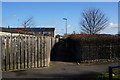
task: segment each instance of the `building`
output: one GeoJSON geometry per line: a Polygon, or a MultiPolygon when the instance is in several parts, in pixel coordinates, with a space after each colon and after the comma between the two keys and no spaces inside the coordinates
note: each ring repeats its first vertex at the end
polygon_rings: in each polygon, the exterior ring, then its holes
{"type": "Polygon", "coordinates": [[[54,37],[55,35],[55,28],[10,28],[10,29],[22,31],[29,33],[36,34],[34,35],[39,35],[52,36],[54,37]]]}
{"type": "Polygon", "coordinates": [[[15,35],[25,34],[24,33],[23,31],[13,30],[7,28],[1,27],[0,28],[0,36],[3,35],[12,35],[10,34],[15,35]]]}
{"type": "Polygon", "coordinates": [[[15,34],[24,34],[37,35],[51,36],[54,37],[55,35],[55,28],[2,28],[1,26],[0,30],[1,28],[2,33],[8,34],[12,34],[10,33],[15,34]]]}

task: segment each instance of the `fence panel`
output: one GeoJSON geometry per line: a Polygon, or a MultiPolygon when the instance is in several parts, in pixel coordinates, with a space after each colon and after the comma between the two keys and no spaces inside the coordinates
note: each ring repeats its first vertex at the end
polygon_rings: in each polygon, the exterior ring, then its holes
{"type": "Polygon", "coordinates": [[[31,68],[36,68],[49,66],[50,60],[50,55],[51,49],[55,43],[56,42],[58,42],[58,40],[52,37],[46,36],[22,36],[18,35],[20,36],[0,36],[2,39],[2,43],[1,41],[2,45],[2,69],[3,71],[16,70],[21,70],[31,68]]]}

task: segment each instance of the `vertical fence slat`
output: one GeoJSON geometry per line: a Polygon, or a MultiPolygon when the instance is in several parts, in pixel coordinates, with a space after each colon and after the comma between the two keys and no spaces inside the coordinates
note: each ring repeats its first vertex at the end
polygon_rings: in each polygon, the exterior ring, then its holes
{"type": "Polygon", "coordinates": [[[18,38],[18,69],[20,69],[20,63],[21,65],[20,60],[21,60],[20,57],[21,57],[20,53],[21,55],[20,50],[20,35],[18,38]]]}
{"type": "Polygon", "coordinates": [[[1,56],[2,60],[2,70],[5,71],[5,66],[6,68],[5,61],[5,55],[6,57],[5,52],[5,37],[3,36],[1,36],[2,40],[1,39],[2,42],[1,43],[2,47],[1,45],[2,49],[1,51],[2,53],[2,58],[1,56]]]}
{"type": "Polygon", "coordinates": [[[18,53],[17,55],[18,48],[17,41],[18,43],[17,39],[18,41],[18,37],[16,37],[15,42],[15,48],[16,46],[15,51],[15,59],[16,69],[18,69],[18,53]]]}
{"type": "Polygon", "coordinates": [[[27,68],[27,37],[25,35],[25,68],[27,68]]]}
{"type": "Polygon", "coordinates": [[[34,37],[32,37],[32,69],[34,66],[34,37]]]}
{"type": "Polygon", "coordinates": [[[41,38],[41,57],[40,55],[41,59],[40,57],[41,64],[41,68],[43,65],[43,35],[41,38]]]}
{"type": "Polygon", "coordinates": [[[44,38],[44,66],[48,66],[46,65],[47,61],[46,59],[47,57],[47,46],[46,44],[47,42],[46,43],[47,39],[45,36],[44,38]]]}
{"type": "Polygon", "coordinates": [[[23,45],[24,49],[24,70],[26,66],[26,56],[25,58],[26,54],[25,49],[26,49],[25,44],[25,39],[26,41],[25,37],[24,35],[24,45],[23,43],[24,47],[23,45]]]}
{"type": "Polygon", "coordinates": [[[32,68],[32,37],[30,37],[30,68],[32,68]]]}
{"type": "Polygon", "coordinates": [[[12,57],[12,68],[14,71],[14,66],[13,68],[14,64],[14,42],[13,44],[14,40],[14,36],[12,36],[12,46],[11,44],[12,48],[11,51],[12,49],[12,55],[11,53],[12,57]]]}
{"type": "Polygon", "coordinates": [[[12,47],[13,44],[12,39],[13,39],[11,34],[10,41],[10,69],[13,70],[13,47],[12,49],[13,45],[12,47]]]}
{"type": "Polygon", "coordinates": [[[22,52],[23,54],[22,47],[23,47],[22,44],[22,37],[21,35],[19,41],[20,39],[19,47],[20,45],[20,69],[23,69],[23,62],[22,59],[23,61],[22,57],[23,59],[23,55],[22,52]]]}
{"type": "Polygon", "coordinates": [[[7,39],[5,35],[5,72],[7,69],[7,62],[6,64],[7,59],[6,61],[7,51],[6,45],[7,39]]]}
{"type": "Polygon", "coordinates": [[[6,71],[9,70],[9,37],[6,36],[6,71]]]}
{"type": "Polygon", "coordinates": [[[42,67],[42,37],[40,37],[40,67],[42,67]]]}
{"type": "Polygon", "coordinates": [[[33,37],[33,43],[32,48],[33,46],[32,50],[33,48],[33,66],[35,69],[35,37],[33,37]]]}
{"type": "Polygon", "coordinates": [[[36,44],[37,50],[37,69],[39,66],[39,46],[38,48],[39,41],[39,37],[37,35],[37,46],[36,44]]]}
{"type": "Polygon", "coordinates": [[[14,44],[14,54],[13,52],[14,56],[14,60],[13,65],[15,71],[16,67],[16,37],[15,37],[13,42],[14,44]]]}
{"type": "Polygon", "coordinates": [[[8,46],[9,50],[9,70],[11,70],[11,35],[9,38],[9,46],[8,44],[9,48],[8,46]]]}
{"type": "Polygon", "coordinates": [[[24,69],[24,40],[22,36],[21,37],[20,41],[21,39],[21,69],[24,69]]]}
{"type": "Polygon", "coordinates": [[[28,35],[27,37],[26,43],[27,53],[27,68],[29,68],[29,48],[28,43],[29,43],[28,39],[28,35]]]}
{"type": "MultiPolygon", "coordinates": [[[[0,35],[0,58],[1,56],[0,61],[0,65],[1,63],[0,68],[2,70],[3,70],[2,63],[3,59],[2,48],[2,37],[0,35]]],[[[2,73],[1,71],[0,73],[2,73]]],[[[1,77],[2,77],[2,76],[1,75],[1,77]]]]}
{"type": "Polygon", "coordinates": [[[44,37],[40,38],[43,40],[40,41],[42,41],[41,45],[42,43],[41,47],[42,45],[41,52],[41,64],[42,62],[41,67],[45,66],[44,65],[44,56],[43,58],[44,54],[44,37]]]}
{"type": "Polygon", "coordinates": [[[55,39],[53,37],[52,40],[52,49],[55,43],[55,39]]]}
{"type": "Polygon", "coordinates": [[[15,55],[16,61],[16,69],[18,69],[18,37],[16,37],[16,49],[15,53],[16,51],[16,57],[15,55]]]}
{"type": "Polygon", "coordinates": [[[43,42],[44,40],[43,45],[44,49],[43,50],[43,67],[45,67],[45,63],[46,51],[46,40],[45,42],[46,37],[44,36],[43,42]]]}
{"type": "Polygon", "coordinates": [[[48,37],[46,42],[47,48],[46,46],[47,51],[46,64],[46,66],[49,66],[50,61],[50,57],[51,47],[51,39],[52,38],[48,37]]]}
{"type": "Polygon", "coordinates": [[[10,61],[11,63],[10,56],[11,50],[10,49],[11,45],[10,40],[10,36],[8,39],[9,43],[8,41],[8,57],[10,58],[8,58],[9,70],[12,68],[10,68],[11,66],[10,61]]]}
{"type": "Polygon", "coordinates": [[[23,54],[24,66],[24,70],[25,68],[25,35],[23,38],[23,49],[24,47],[23,52],[24,56],[23,54]]]}
{"type": "Polygon", "coordinates": [[[35,37],[35,68],[37,68],[37,37],[35,37]]]}
{"type": "Polygon", "coordinates": [[[30,35],[28,38],[28,68],[31,68],[31,53],[30,48],[31,44],[30,46],[31,41],[30,40],[30,35]]]}
{"type": "Polygon", "coordinates": [[[40,43],[41,45],[40,41],[40,37],[38,37],[38,69],[40,66],[40,43]]]}

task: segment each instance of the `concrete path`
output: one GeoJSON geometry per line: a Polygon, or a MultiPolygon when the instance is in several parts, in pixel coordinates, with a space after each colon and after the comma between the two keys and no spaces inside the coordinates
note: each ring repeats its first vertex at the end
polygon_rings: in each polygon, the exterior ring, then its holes
{"type": "Polygon", "coordinates": [[[119,64],[117,63],[101,64],[97,65],[89,65],[85,64],[77,65],[76,63],[60,62],[51,62],[50,67],[45,68],[33,69],[21,71],[15,71],[7,72],[3,72],[3,78],[32,78],[30,79],[35,78],[39,79],[41,78],[43,80],[45,78],[50,78],[48,79],[52,78],[50,79],[55,78],[72,78],[70,79],[75,78],[90,78],[92,77],[97,78],[97,75],[105,72],[108,72],[108,66],[111,65],[119,64]]]}

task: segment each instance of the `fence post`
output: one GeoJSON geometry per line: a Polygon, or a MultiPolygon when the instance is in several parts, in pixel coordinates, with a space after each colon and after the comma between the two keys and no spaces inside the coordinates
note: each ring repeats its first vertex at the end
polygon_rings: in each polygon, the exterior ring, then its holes
{"type": "Polygon", "coordinates": [[[112,68],[113,67],[109,66],[109,80],[112,80],[112,68]]]}
{"type": "Polygon", "coordinates": [[[2,54],[2,37],[0,35],[0,79],[2,79],[2,63],[1,65],[2,61],[1,63],[2,60],[2,56],[1,58],[2,54]]]}

